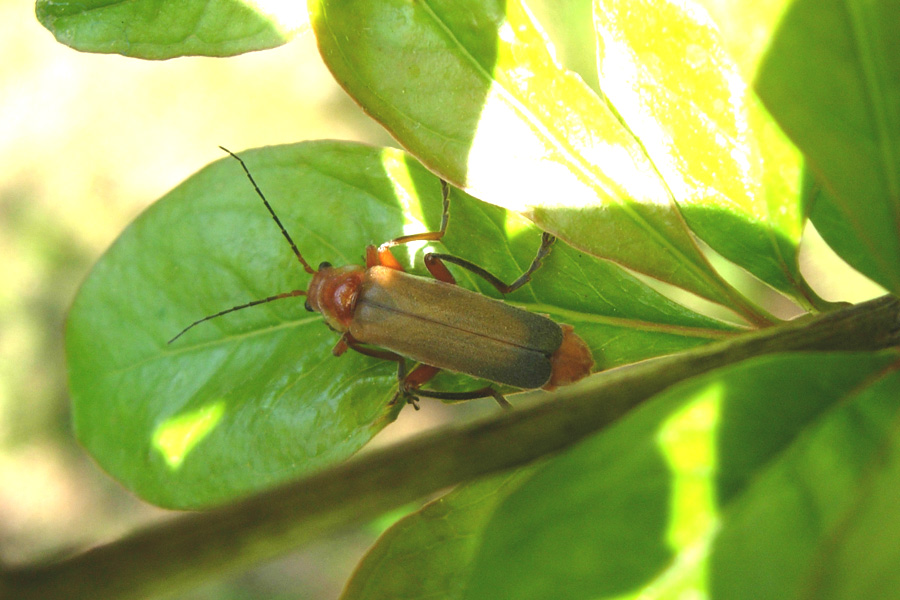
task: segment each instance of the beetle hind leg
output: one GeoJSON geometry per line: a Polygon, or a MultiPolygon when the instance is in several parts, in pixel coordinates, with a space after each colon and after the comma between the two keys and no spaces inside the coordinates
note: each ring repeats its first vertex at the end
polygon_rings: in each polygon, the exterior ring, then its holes
{"type": "Polygon", "coordinates": [[[474,390],[462,392],[443,392],[428,390],[415,390],[413,393],[417,396],[439,399],[449,403],[454,403],[489,397],[493,397],[500,407],[504,409],[512,409],[512,406],[499,391],[491,386],[487,386],[474,390]]]}
{"type": "Polygon", "coordinates": [[[542,241],[537,253],[529,267],[512,284],[507,284],[485,269],[465,259],[448,254],[430,253],[425,255],[425,266],[436,279],[450,283],[455,283],[455,279],[443,263],[448,262],[464,268],[480,277],[492,285],[502,294],[508,294],[518,289],[530,281],[534,272],[539,269],[545,257],[549,254],[550,250],[556,239],[552,234],[546,232],[542,233],[542,241]]]}
{"type": "Polygon", "coordinates": [[[439,399],[451,403],[491,397],[504,409],[512,409],[511,405],[500,392],[491,386],[487,386],[474,390],[462,392],[445,392],[421,389],[421,387],[441,371],[439,368],[424,364],[420,364],[407,374],[405,372],[405,363],[398,370],[398,376],[400,387],[392,402],[396,402],[404,398],[418,410],[418,399],[422,397],[439,399]]]}
{"type": "Polygon", "coordinates": [[[383,243],[379,247],[369,246],[366,252],[366,267],[382,266],[401,271],[405,270],[389,250],[392,247],[416,241],[440,241],[445,235],[449,218],[449,205],[450,187],[448,183],[442,179],[441,183],[442,195],[442,209],[441,224],[438,231],[433,231],[401,236],[383,243]]]}

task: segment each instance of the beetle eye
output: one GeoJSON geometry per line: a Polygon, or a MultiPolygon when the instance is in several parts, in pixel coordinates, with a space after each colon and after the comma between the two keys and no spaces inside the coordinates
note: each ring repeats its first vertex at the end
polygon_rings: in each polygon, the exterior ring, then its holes
{"type": "Polygon", "coordinates": [[[306,300],[306,301],[304,305],[306,310],[310,312],[314,312],[313,309],[310,304],[309,300],[306,300]]]}
{"type": "Polygon", "coordinates": [[[326,261],[324,261],[319,264],[318,270],[322,270],[326,268],[331,268],[332,264],[326,261]]]}

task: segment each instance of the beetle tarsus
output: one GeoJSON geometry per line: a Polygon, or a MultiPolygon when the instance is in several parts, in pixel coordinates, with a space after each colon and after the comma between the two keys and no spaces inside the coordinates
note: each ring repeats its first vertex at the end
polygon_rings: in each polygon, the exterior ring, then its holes
{"type": "Polygon", "coordinates": [[[419,398],[409,390],[404,388],[403,382],[401,380],[400,387],[388,404],[388,406],[394,406],[403,398],[406,404],[412,405],[415,410],[420,411],[419,398]]]}

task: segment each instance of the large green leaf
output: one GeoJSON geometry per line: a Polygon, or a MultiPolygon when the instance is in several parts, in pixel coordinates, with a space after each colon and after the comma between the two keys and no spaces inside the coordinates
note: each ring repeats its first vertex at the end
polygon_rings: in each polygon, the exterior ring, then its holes
{"type": "Polygon", "coordinates": [[[801,174],[800,155],[769,123],[725,47],[718,27],[699,4],[668,2],[664,0],[594,0],[594,10],[598,47],[598,66],[601,89],[641,143],[674,196],[691,229],[718,252],[781,291],[805,301],[797,259],[803,216],[798,193],[801,174]]]}
{"type": "Polygon", "coordinates": [[[190,55],[229,56],[251,51],[275,47],[285,43],[308,25],[308,16],[301,1],[292,6],[287,3],[268,0],[132,0],[125,2],[114,0],[81,0],[76,2],[53,0],[36,0],[36,17],[62,43],[81,51],[118,54],[145,59],[163,59],[190,55]]]}
{"type": "Polygon", "coordinates": [[[900,416],[900,363],[896,352],[879,354],[782,355],[759,358],[677,385],[605,432],[509,480],[500,477],[453,491],[443,501],[407,517],[381,539],[362,563],[348,589],[347,599],[390,597],[389,591],[403,590],[402,597],[563,599],[707,596],[715,598],[895,598],[894,534],[900,527],[895,508],[900,442],[896,425],[900,416]],[[404,562],[408,550],[428,535],[449,541],[447,553],[422,558],[428,579],[418,578],[404,562]],[[874,562],[869,547],[886,549],[874,562]]]}
{"type": "MultiPolygon", "coordinates": [[[[869,479],[864,482],[865,494],[859,494],[859,501],[842,516],[846,531],[841,531],[834,539],[835,543],[827,545],[819,555],[818,567],[812,575],[808,588],[814,592],[806,596],[825,600],[840,599],[845,600],[895,598],[900,587],[900,572],[895,566],[900,563],[900,547],[896,542],[900,535],[900,521],[897,517],[897,492],[900,488],[900,446],[896,439],[896,418],[888,424],[895,429],[893,440],[879,449],[882,468],[874,471],[869,479]]],[[[871,396],[881,395],[883,399],[899,393],[896,382],[886,381],[866,392],[871,396]]],[[[873,403],[880,401],[876,398],[872,398],[873,403]]]]}
{"type": "MultiPolygon", "coordinates": [[[[103,467],[144,498],[163,506],[192,507],[218,502],[346,458],[393,418],[396,411],[386,407],[394,377],[392,369],[352,354],[332,359],[329,349],[337,340],[299,301],[280,301],[203,324],[169,346],[166,342],[195,319],[247,301],[307,285],[308,279],[233,159],[202,170],[151,207],[130,226],[100,260],[78,294],[69,317],[66,340],[76,434],[103,467]]],[[[378,230],[401,228],[403,218],[376,154],[369,148],[317,145],[248,153],[248,159],[299,243],[312,261],[356,262],[365,243],[379,238],[378,230]]]]}
{"type": "Polygon", "coordinates": [[[395,0],[374,3],[363,0],[309,0],[311,20],[325,62],[348,92],[424,163],[450,181],[483,200],[522,213],[577,247],[735,308],[752,319],[755,314],[709,267],[687,230],[669,192],[639,144],[606,105],[582,80],[559,66],[548,49],[546,39],[519,0],[410,2],[395,0]]]}
{"type": "Polygon", "coordinates": [[[806,156],[810,167],[828,194],[821,195],[811,214],[820,233],[847,262],[894,293],[900,292],[900,34],[900,3],[895,0],[796,0],[783,19],[759,73],[756,87],[768,107],[806,156]],[[848,243],[857,247],[857,251],[846,251],[848,243]]]}
{"type": "MultiPolygon", "coordinates": [[[[77,435],[102,466],[145,499],[168,506],[189,507],[210,505],[305,473],[348,457],[395,417],[397,409],[386,406],[396,387],[395,365],[351,353],[335,359],[329,351],[339,338],[297,300],[284,300],[230,314],[198,326],[170,345],[166,342],[192,321],[235,305],[308,285],[309,276],[302,270],[236,162],[228,157],[202,170],[151,207],[127,229],[96,266],[76,298],[67,326],[67,351],[77,435]]],[[[400,151],[336,142],[315,142],[246,152],[247,163],[309,262],[360,263],[366,246],[408,233],[437,229],[441,217],[439,180],[400,151]]],[[[599,369],[670,352],[730,334],[731,328],[672,303],[611,264],[592,259],[559,242],[531,284],[511,295],[510,302],[570,322],[593,349],[599,369]]],[[[450,225],[442,250],[471,259],[510,282],[528,266],[540,241],[540,231],[519,217],[454,192],[450,225]]],[[[457,272],[461,283],[497,296],[497,292],[466,271],[457,272]]],[[[447,377],[439,385],[471,390],[473,381],[447,377]]]]}

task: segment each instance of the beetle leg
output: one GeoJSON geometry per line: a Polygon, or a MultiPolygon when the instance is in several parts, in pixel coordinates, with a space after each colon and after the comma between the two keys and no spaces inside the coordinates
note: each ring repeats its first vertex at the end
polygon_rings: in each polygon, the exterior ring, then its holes
{"type": "Polygon", "coordinates": [[[444,392],[420,389],[420,387],[429,381],[440,372],[440,368],[424,364],[419,364],[401,380],[401,392],[411,397],[427,397],[439,399],[451,402],[459,402],[492,396],[501,407],[507,409],[512,408],[508,401],[493,387],[489,386],[465,392],[444,392]]]}
{"type": "Polygon", "coordinates": [[[379,254],[384,250],[390,247],[416,241],[439,241],[445,234],[449,218],[449,205],[450,185],[445,181],[441,179],[442,195],[442,214],[441,223],[439,231],[421,233],[401,236],[382,244],[378,247],[379,254]]]}
{"type": "Polygon", "coordinates": [[[418,400],[420,393],[418,388],[432,379],[442,369],[429,365],[423,364],[419,364],[411,371],[407,373],[405,363],[398,368],[398,376],[399,388],[390,404],[397,402],[400,398],[405,398],[407,403],[412,404],[417,411],[419,409],[418,400]]]}
{"type": "Polygon", "coordinates": [[[345,353],[348,348],[348,343],[346,339],[349,334],[344,333],[340,338],[333,348],[332,351],[333,356],[338,357],[345,353]]]}
{"type": "Polygon", "coordinates": [[[332,354],[337,357],[343,355],[348,348],[365,355],[384,360],[389,360],[396,361],[400,357],[395,353],[389,351],[366,347],[360,344],[349,332],[345,332],[341,337],[332,350],[332,354]]]}
{"type": "Polygon", "coordinates": [[[336,347],[343,345],[344,349],[349,348],[361,354],[383,360],[398,362],[404,362],[405,358],[395,353],[390,351],[363,345],[348,332],[342,335],[341,339],[336,347]]]}
{"type": "Polygon", "coordinates": [[[366,250],[366,267],[382,266],[398,270],[405,271],[390,250],[391,247],[415,241],[439,241],[445,234],[449,218],[449,199],[450,187],[446,181],[441,180],[442,192],[442,215],[440,229],[436,231],[401,236],[383,243],[379,247],[369,246],[366,250]]]}
{"type": "Polygon", "coordinates": [[[493,397],[503,409],[511,409],[512,406],[499,391],[490,386],[485,387],[465,392],[443,392],[428,390],[416,390],[415,394],[422,397],[426,397],[438,399],[453,403],[489,397],[493,397]]]}
{"type": "Polygon", "coordinates": [[[557,238],[545,231],[542,235],[542,241],[537,253],[531,264],[525,272],[511,284],[507,284],[486,270],[465,259],[451,255],[434,253],[426,254],[424,259],[426,267],[438,280],[447,281],[447,275],[452,279],[452,275],[443,263],[445,261],[462,267],[476,274],[492,285],[502,294],[508,294],[518,289],[531,280],[532,275],[541,265],[543,260],[547,255],[557,238]]]}
{"type": "Polygon", "coordinates": [[[423,385],[429,381],[441,371],[440,368],[424,364],[419,364],[410,372],[403,377],[402,384],[406,391],[415,393],[419,387],[423,385]]]}
{"type": "Polygon", "coordinates": [[[447,255],[443,255],[432,253],[425,254],[424,260],[425,266],[435,279],[455,285],[457,283],[455,278],[440,259],[447,255]]]}

